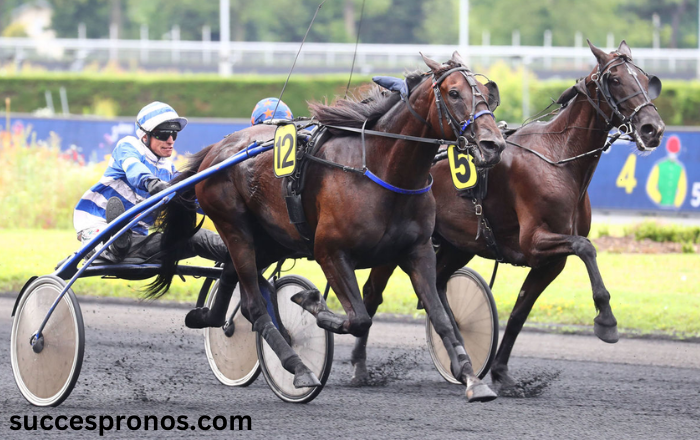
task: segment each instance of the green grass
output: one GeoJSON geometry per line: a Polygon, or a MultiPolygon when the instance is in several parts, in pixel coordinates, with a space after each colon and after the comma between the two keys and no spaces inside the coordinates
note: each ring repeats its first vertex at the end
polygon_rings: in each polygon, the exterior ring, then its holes
{"type": "MultiPolygon", "coordinates": [[[[661,332],[679,337],[700,337],[700,277],[696,276],[700,261],[698,254],[621,254],[599,253],[598,261],[603,278],[612,297],[611,304],[621,330],[645,333],[661,332]]],[[[0,242],[5,250],[0,255],[0,292],[17,292],[29,277],[51,273],[57,262],[78,248],[79,244],[72,230],[0,230],[0,242]]],[[[564,271],[541,296],[530,315],[529,322],[571,325],[591,325],[595,314],[590,284],[585,267],[578,258],[571,257],[564,271]]],[[[505,322],[529,269],[500,265],[494,291],[501,322],[505,322]]],[[[140,290],[148,281],[105,280],[97,278],[79,279],[73,289],[80,295],[129,297],[140,297],[140,290]]],[[[404,314],[423,314],[415,309],[416,299],[407,276],[398,270],[390,281],[380,312],[404,314]]],[[[202,281],[188,278],[186,283],[176,279],[171,290],[163,299],[190,302],[195,300],[202,281]]],[[[325,286],[325,279],[318,265],[314,262],[299,259],[290,273],[306,276],[321,289],[325,286]]],[[[476,259],[469,264],[488,281],[493,267],[493,261],[476,259]]],[[[364,283],[369,271],[357,271],[359,285],[364,283]]],[[[340,308],[337,300],[331,295],[330,306],[340,308]]],[[[207,264],[194,258],[193,264],[207,264]]],[[[293,262],[287,262],[284,269],[291,268],[293,262]]]]}

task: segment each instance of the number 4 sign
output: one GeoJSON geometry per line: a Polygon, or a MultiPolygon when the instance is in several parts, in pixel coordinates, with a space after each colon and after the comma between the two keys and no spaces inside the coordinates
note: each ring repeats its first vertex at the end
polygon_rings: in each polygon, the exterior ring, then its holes
{"type": "Polygon", "coordinates": [[[618,187],[624,188],[627,194],[631,194],[637,185],[637,181],[635,177],[636,159],[636,154],[630,154],[624,164],[622,168],[620,173],[617,178],[616,185],[618,187]]]}

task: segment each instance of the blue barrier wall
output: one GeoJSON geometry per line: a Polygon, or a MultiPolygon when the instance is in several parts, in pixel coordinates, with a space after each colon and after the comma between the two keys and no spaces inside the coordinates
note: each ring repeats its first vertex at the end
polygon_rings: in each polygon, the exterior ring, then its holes
{"type": "MultiPolygon", "coordinates": [[[[667,129],[662,145],[646,157],[639,155],[634,145],[627,142],[617,142],[601,159],[589,188],[592,206],[597,209],[693,213],[700,214],[700,127],[695,131],[667,129]]],[[[134,133],[134,123],[130,120],[102,120],[82,118],[50,119],[25,116],[14,116],[10,122],[14,131],[32,129],[38,139],[47,139],[52,131],[61,138],[61,147],[68,156],[79,162],[92,163],[99,162],[109,155],[120,138],[134,133]]],[[[175,145],[177,153],[196,152],[205,146],[220,141],[225,135],[249,126],[247,121],[201,120],[193,119],[178,138],[175,145]]]]}
{"type": "Polygon", "coordinates": [[[589,188],[590,199],[593,207],[599,209],[669,212],[700,213],[700,128],[696,131],[679,131],[669,127],[665,133],[662,143],[657,149],[647,156],[638,155],[635,144],[628,142],[617,142],[602,156],[589,188]]]}
{"type": "MultiPolygon", "coordinates": [[[[135,129],[133,119],[110,120],[103,120],[88,118],[68,118],[64,119],[56,118],[39,118],[27,116],[15,116],[10,120],[13,131],[30,129],[35,133],[37,139],[48,139],[51,132],[57,133],[61,140],[60,144],[63,151],[69,152],[78,160],[88,163],[94,163],[103,161],[106,155],[110,155],[116,143],[119,139],[128,135],[135,135],[135,129]]],[[[250,126],[249,122],[241,120],[227,121],[196,120],[189,121],[186,130],[180,133],[175,144],[175,149],[179,154],[196,152],[206,146],[219,141],[226,135],[244,128],[250,126]]],[[[0,125],[5,125],[2,119],[0,125]]]]}

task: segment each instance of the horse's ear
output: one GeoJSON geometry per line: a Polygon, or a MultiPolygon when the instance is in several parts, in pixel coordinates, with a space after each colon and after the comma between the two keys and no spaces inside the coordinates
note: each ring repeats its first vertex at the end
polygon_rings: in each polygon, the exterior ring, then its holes
{"type": "Polygon", "coordinates": [[[587,39],[587,42],[592,52],[596,58],[598,62],[599,65],[602,66],[606,64],[608,58],[608,54],[606,54],[604,50],[600,49],[595,46],[587,39]]]}
{"type": "Polygon", "coordinates": [[[408,75],[405,80],[409,92],[413,90],[418,84],[420,84],[423,79],[422,75],[413,74],[412,75],[408,75]]]}
{"type": "Polygon", "coordinates": [[[565,90],[560,96],[557,101],[557,104],[564,105],[567,103],[576,96],[578,92],[576,88],[576,85],[574,85],[565,90]]]}
{"type": "Polygon", "coordinates": [[[465,62],[457,51],[454,51],[452,55],[451,61],[457,65],[461,65],[462,66],[467,67],[465,62]]]}
{"type": "Polygon", "coordinates": [[[500,93],[498,87],[496,83],[492,81],[488,81],[485,85],[489,91],[488,100],[488,106],[491,112],[494,112],[500,103],[500,93]]]}
{"type": "Polygon", "coordinates": [[[625,40],[622,40],[617,50],[620,54],[624,55],[630,59],[631,61],[632,57],[631,50],[627,44],[625,40]]]}
{"type": "Polygon", "coordinates": [[[654,100],[660,95],[662,88],[662,84],[660,79],[653,75],[649,75],[648,92],[648,96],[650,100],[654,100]]]}
{"type": "Polygon", "coordinates": [[[441,70],[442,65],[439,63],[425,56],[420,52],[419,52],[422,58],[431,71],[436,72],[440,70],[441,70]]]}

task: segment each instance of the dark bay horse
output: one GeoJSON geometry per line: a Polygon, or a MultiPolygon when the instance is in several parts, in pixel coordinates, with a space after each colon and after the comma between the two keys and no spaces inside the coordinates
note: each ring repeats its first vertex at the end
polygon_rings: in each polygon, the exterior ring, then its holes
{"type": "MultiPolygon", "coordinates": [[[[414,288],[451,355],[453,374],[466,384],[469,401],[488,401],[497,396],[475,376],[463,346],[455,337],[447,314],[435,288],[435,256],[430,239],[435,223],[435,202],[430,191],[409,195],[391,191],[360,174],[347,172],[314,161],[309,163],[303,196],[303,207],[308,224],[313,232],[313,249],[308,246],[288,217],[282,183],[273,174],[273,153],[267,152],[243,162],[196,185],[194,189],[168,204],[162,226],[164,249],[191,235],[195,227],[193,196],[215,225],[231,254],[232,264],[225,265],[216,301],[211,309],[195,309],[188,314],[185,324],[194,328],[222,326],[231,295],[237,283],[241,284],[241,311],[279,357],[285,369],[294,375],[294,386],[319,386],[319,380],[303,363],[274,325],[267,311],[258,276],[260,270],[283,258],[304,256],[316,258],[347,315],[339,316],[329,311],[316,290],[297,294],[295,301],[315,316],[320,327],[335,332],[363,336],[368,330],[372,321],[364,305],[353,270],[387,264],[399,265],[410,277],[414,288]]],[[[456,52],[450,61],[443,65],[423,57],[430,70],[427,74],[409,74],[406,79],[406,93],[385,94],[375,89],[364,101],[341,100],[334,106],[311,104],[311,111],[320,124],[369,129],[390,133],[436,139],[446,132],[453,141],[462,135],[473,145],[477,166],[490,167],[497,163],[505,144],[492,116],[497,88],[478,83],[456,52]]],[[[431,162],[440,145],[373,135],[364,135],[365,151],[361,135],[334,129],[332,135],[320,148],[316,157],[339,164],[359,168],[365,163],[368,170],[390,185],[410,190],[417,190],[429,186],[431,162]]],[[[272,139],[275,126],[258,125],[235,133],[194,155],[178,181],[219,163],[256,141],[272,139]]],[[[168,288],[174,272],[175,261],[163,261],[163,271],[152,287],[151,294],[162,294],[168,288]]]]}
{"type": "MultiPolygon", "coordinates": [[[[603,282],[596,261],[596,250],[587,237],[591,223],[591,209],[587,188],[599,160],[611,127],[622,127],[636,142],[638,151],[651,151],[660,144],[665,127],[652,101],[660,92],[661,84],[657,78],[648,76],[633,63],[630,49],[624,41],[610,55],[588,43],[599,64],[591,73],[561,95],[558,102],[562,107],[551,121],[526,124],[506,139],[508,147],[503,153],[501,162],[489,171],[488,195],[483,201],[483,211],[493,231],[497,245],[505,262],[531,268],[519,293],[491,370],[494,387],[506,394],[516,385],[508,373],[508,362],[514,343],[539,295],[563,271],[568,255],[577,255],[585,264],[591,281],[594,303],[598,314],[594,320],[594,333],[603,341],[613,343],[618,340],[617,323],[609,304],[610,296],[603,282]]],[[[434,237],[439,246],[437,258],[437,287],[442,301],[446,304],[445,291],[448,278],[476,255],[494,260],[498,256],[488,247],[483,235],[476,240],[479,221],[473,201],[459,196],[452,183],[448,161],[440,161],[431,170],[435,180],[433,191],[438,207],[434,237]]],[[[364,300],[371,316],[382,301],[381,294],[395,267],[374,268],[364,289],[364,300]]],[[[366,376],[365,351],[367,336],[358,339],[352,357],[357,381],[366,376]]]]}

